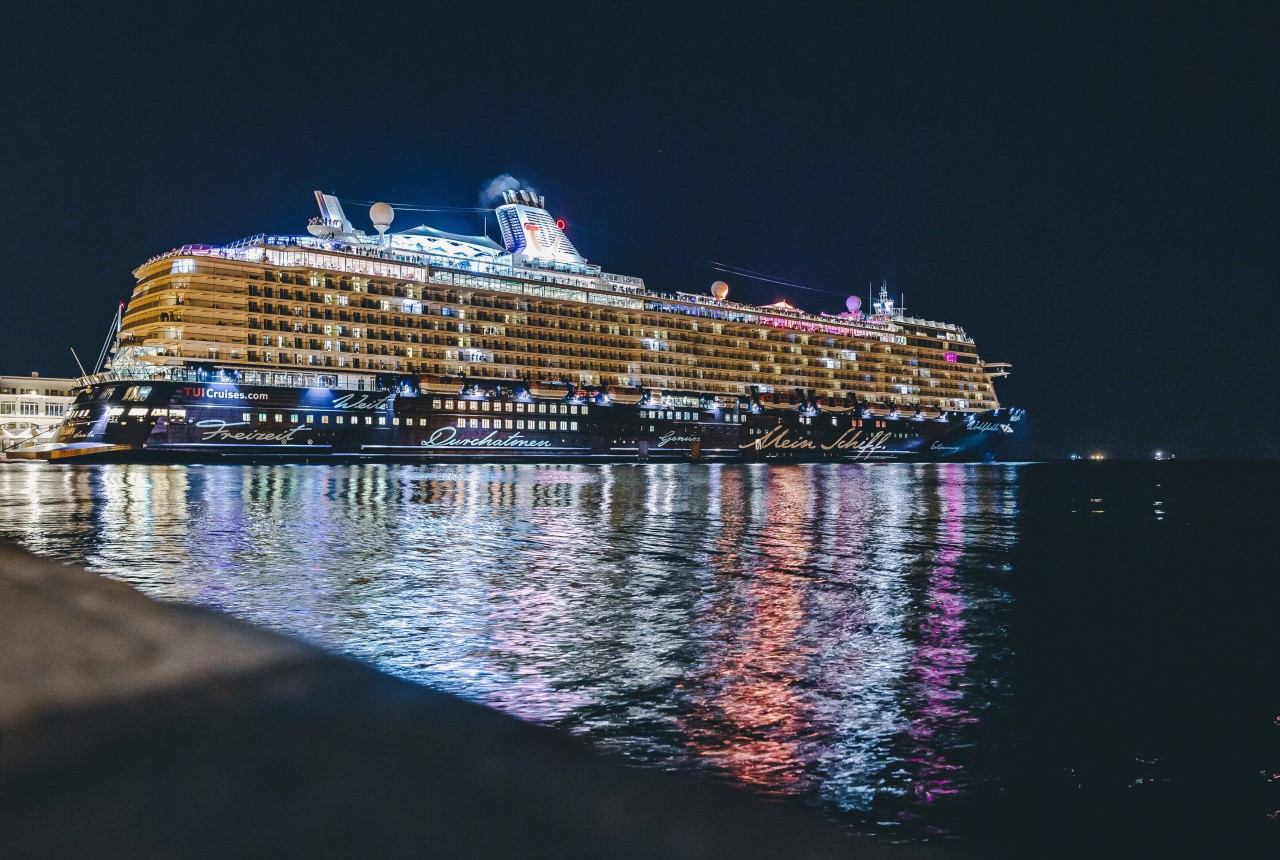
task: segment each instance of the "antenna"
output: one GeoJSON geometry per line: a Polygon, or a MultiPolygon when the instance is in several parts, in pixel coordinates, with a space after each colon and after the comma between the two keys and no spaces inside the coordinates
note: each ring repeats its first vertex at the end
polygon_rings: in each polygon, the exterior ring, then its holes
{"type": "Polygon", "coordinates": [[[110,325],[107,337],[100,352],[100,354],[95,365],[95,374],[99,372],[104,364],[109,353],[113,340],[120,330],[122,325],[122,312],[124,308],[124,303],[120,303],[110,325]]]}
{"type": "Polygon", "coordinates": [[[81,371],[83,377],[88,377],[89,375],[72,346],[70,349],[75,360],[81,371]]]}

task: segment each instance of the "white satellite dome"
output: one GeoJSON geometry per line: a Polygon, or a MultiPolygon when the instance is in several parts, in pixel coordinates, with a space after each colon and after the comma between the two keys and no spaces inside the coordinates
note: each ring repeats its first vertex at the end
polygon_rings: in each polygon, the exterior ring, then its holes
{"type": "Polygon", "coordinates": [[[858,313],[861,308],[861,299],[857,296],[849,296],[846,301],[846,307],[849,313],[855,314],[858,313]]]}
{"type": "Polygon", "coordinates": [[[722,280],[716,280],[711,287],[711,293],[717,300],[724,301],[727,297],[729,293],[729,288],[726,282],[722,280]]]}
{"type": "Polygon", "coordinates": [[[394,210],[390,205],[383,202],[377,202],[370,208],[370,217],[373,225],[380,234],[385,233],[390,226],[394,218],[394,210]]]}

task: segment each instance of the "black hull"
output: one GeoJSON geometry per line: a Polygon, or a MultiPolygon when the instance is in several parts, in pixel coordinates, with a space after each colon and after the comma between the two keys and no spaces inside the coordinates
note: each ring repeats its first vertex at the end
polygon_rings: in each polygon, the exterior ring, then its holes
{"type": "Polygon", "coordinates": [[[29,451],[28,458],[126,462],[291,462],[328,461],[455,462],[975,462],[993,459],[1015,420],[1007,410],[937,419],[874,416],[853,412],[818,412],[664,407],[525,399],[215,384],[114,382],[97,384],[78,396],[54,443],[29,451]]]}

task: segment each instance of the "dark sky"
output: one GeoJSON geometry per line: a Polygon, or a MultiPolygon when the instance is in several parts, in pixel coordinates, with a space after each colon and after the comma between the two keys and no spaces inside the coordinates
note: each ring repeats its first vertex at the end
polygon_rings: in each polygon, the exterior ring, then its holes
{"type": "MultiPolygon", "coordinates": [[[[1159,447],[1183,456],[1276,456],[1277,274],[1277,4],[1057,4],[900,4],[795,4],[755,5],[557,4],[313,2],[277,12],[259,5],[21,4],[6,11],[3,197],[7,243],[0,372],[72,375],[71,345],[91,362],[138,263],[183,242],[224,242],[261,231],[302,232],[317,187],[351,199],[472,207],[485,180],[509,171],[541,191],[582,252],[609,271],[643,276],[655,290],[705,290],[717,274],[702,261],[716,260],[809,285],[809,292],[728,276],[734,298],[838,311],[845,295],[886,279],[915,315],[963,324],[986,359],[1013,361],[1015,374],[998,387],[1003,402],[1028,409],[1026,454],[1051,457],[1101,448],[1114,456],[1146,456],[1159,447]]],[[[475,233],[477,219],[399,214],[396,229],[422,222],[475,233]]]]}

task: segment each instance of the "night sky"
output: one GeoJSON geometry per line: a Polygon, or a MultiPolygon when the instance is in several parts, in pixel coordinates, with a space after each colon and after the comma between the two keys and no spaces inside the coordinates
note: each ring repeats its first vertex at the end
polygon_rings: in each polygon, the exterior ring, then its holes
{"type": "MultiPolygon", "coordinates": [[[[717,276],[712,260],[808,286],[809,290],[727,275],[734,299],[765,302],[784,298],[809,310],[840,311],[845,296],[886,280],[914,316],[959,323],[975,338],[984,359],[1014,363],[1013,376],[997,385],[1003,403],[1027,409],[1023,456],[1062,457],[1073,451],[1148,458],[1157,447],[1184,457],[1278,456],[1274,329],[1280,330],[1276,121],[1280,30],[1277,4],[1111,5],[850,4],[834,18],[827,4],[686,6],[525,3],[311,4],[276,13],[256,6],[21,4],[5,10],[3,203],[7,230],[0,373],[75,374],[70,345],[91,362],[132,283],[131,270],[154,254],[188,242],[221,243],[262,231],[303,232],[317,187],[351,200],[469,207],[490,178],[507,171],[542,193],[581,252],[608,271],[642,276],[653,290],[705,291],[717,276]]],[[[479,216],[401,213],[394,224],[479,232],[479,216]]],[[[367,229],[367,207],[348,207],[348,217],[367,229]]]]}

